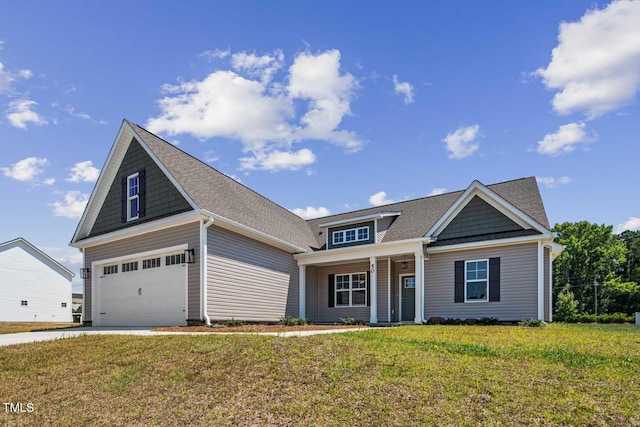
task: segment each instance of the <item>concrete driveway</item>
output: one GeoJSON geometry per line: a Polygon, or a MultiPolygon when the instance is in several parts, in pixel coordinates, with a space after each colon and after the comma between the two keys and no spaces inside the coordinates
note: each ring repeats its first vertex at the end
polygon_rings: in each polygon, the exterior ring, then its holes
{"type": "MultiPolygon", "coordinates": [[[[166,332],[152,331],[150,327],[119,327],[115,328],[83,327],[65,329],[8,334],[0,334],[0,346],[4,346],[53,340],[88,335],[131,335],[148,336],[171,335],[210,335],[213,333],[205,332],[166,332]]],[[[220,334],[270,335],[271,336],[288,337],[350,332],[366,330],[373,330],[370,328],[352,328],[350,329],[334,329],[282,332],[242,333],[216,333],[220,334]]]]}

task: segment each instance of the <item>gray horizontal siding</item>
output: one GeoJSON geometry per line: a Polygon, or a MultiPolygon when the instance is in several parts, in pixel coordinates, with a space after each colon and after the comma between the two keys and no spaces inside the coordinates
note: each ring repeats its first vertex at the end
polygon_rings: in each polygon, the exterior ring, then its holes
{"type": "Polygon", "coordinates": [[[339,323],[341,317],[352,317],[358,320],[368,322],[370,318],[370,307],[328,307],[328,278],[329,274],[343,274],[365,272],[369,270],[368,262],[364,262],[318,267],[318,322],[327,323],[339,323]]]}
{"type": "MultiPolygon", "coordinates": [[[[185,244],[195,248],[199,248],[199,222],[174,227],[88,248],[85,249],[85,265],[90,266],[92,262],[154,250],[185,244]]],[[[188,265],[188,319],[200,320],[200,268],[199,257],[195,256],[196,262],[188,265]]],[[[84,321],[91,321],[91,308],[92,286],[91,279],[85,279],[84,284],[85,305],[83,309],[84,321]]]]}
{"type": "Polygon", "coordinates": [[[385,322],[389,321],[388,315],[389,301],[388,295],[389,283],[389,279],[388,274],[389,270],[388,263],[388,259],[378,259],[376,271],[377,273],[377,315],[379,322],[385,322]]]}
{"type": "Polygon", "coordinates": [[[443,231],[438,236],[438,240],[443,240],[494,233],[498,233],[522,230],[520,226],[504,215],[478,196],[474,196],[443,231]]]}
{"type": "Polygon", "coordinates": [[[492,248],[468,250],[437,254],[431,254],[425,265],[425,319],[433,316],[463,318],[497,317],[502,320],[518,320],[538,317],[537,286],[537,243],[507,246],[500,248],[492,248]],[[475,303],[454,303],[454,261],[490,258],[499,256],[501,260],[501,300],[497,302],[475,303]]]}
{"type": "Polygon", "coordinates": [[[233,318],[251,321],[277,321],[283,316],[298,316],[298,267],[291,254],[224,229],[214,226],[208,228],[207,299],[209,316],[216,321],[233,318]]]}

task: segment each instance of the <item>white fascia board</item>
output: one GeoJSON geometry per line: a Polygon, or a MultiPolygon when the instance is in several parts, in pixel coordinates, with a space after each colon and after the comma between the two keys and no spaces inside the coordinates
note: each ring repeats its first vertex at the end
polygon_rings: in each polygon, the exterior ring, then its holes
{"type": "Polygon", "coordinates": [[[350,262],[355,260],[366,259],[373,257],[385,257],[402,254],[414,253],[419,250],[422,251],[422,245],[429,243],[429,238],[416,238],[404,240],[388,242],[377,244],[362,245],[336,249],[299,254],[293,255],[299,265],[309,265],[323,263],[350,262]]]}
{"type": "Polygon", "coordinates": [[[441,233],[472,199],[476,195],[481,198],[524,229],[534,229],[542,233],[547,233],[549,230],[499,195],[475,179],[470,186],[465,191],[433,226],[424,236],[436,236],[441,233]]]}
{"type": "Polygon", "coordinates": [[[371,220],[379,219],[390,216],[399,216],[402,212],[382,212],[380,213],[372,214],[364,216],[357,217],[325,223],[317,225],[320,228],[333,227],[335,226],[366,221],[371,220]]]}
{"type": "Polygon", "coordinates": [[[443,246],[428,247],[428,253],[432,254],[471,249],[483,248],[512,245],[516,244],[542,242],[549,242],[553,237],[548,231],[547,233],[538,235],[525,236],[491,240],[480,241],[443,246]]]}
{"type": "Polygon", "coordinates": [[[201,214],[209,218],[210,217],[214,218],[214,224],[221,227],[250,238],[286,251],[292,253],[302,253],[307,252],[307,250],[254,229],[206,210],[200,210],[201,214]]]}
{"type": "Polygon", "coordinates": [[[86,248],[148,233],[193,222],[200,221],[202,215],[197,211],[190,211],[164,218],[133,226],[85,239],[78,242],[72,242],[70,246],[78,248],[86,248]]]}
{"type": "Polygon", "coordinates": [[[134,133],[123,121],[109,153],[100,173],[81,218],[75,231],[71,242],[71,246],[81,238],[88,235],[94,224],[105,200],[111,185],[116,175],[122,161],[127,151],[134,133]]]}

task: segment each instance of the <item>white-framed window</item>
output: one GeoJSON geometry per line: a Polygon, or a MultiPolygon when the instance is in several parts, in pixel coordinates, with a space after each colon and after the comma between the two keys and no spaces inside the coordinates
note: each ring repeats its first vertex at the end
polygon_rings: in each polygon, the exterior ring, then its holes
{"type": "Polygon", "coordinates": [[[156,258],[146,259],[142,261],[142,268],[144,269],[157,268],[161,266],[161,262],[160,264],[161,259],[158,257],[156,258]]]}
{"type": "Polygon", "coordinates": [[[103,275],[117,274],[118,272],[118,265],[111,265],[109,266],[104,266],[103,269],[103,275]]]}
{"type": "Polygon", "coordinates": [[[123,272],[137,271],[138,269],[138,262],[136,261],[132,262],[124,263],[122,265],[122,272],[125,273],[123,272]]]}
{"type": "Polygon", "coordinates": [[[179,254],[166,256],[165,263],[166,266],[181,264],[185,264],[185,254],[183,253],[179,254]]]}
{"type": "Polygon", "coordinates": [[[127,177],[127,220],[139,219],[139,173],[135,173],[127,177]]]}
{"type": "Polygon", "coordinates": [[[367,277],[366,273],[349,273],[351,274],[335,275],[335,307],[343,307],[366,306],[367,298],[367,277]]]}
{"type": "Polygon", "coordinates": [[[334,245],[360,241],[364,241],[369,239],[369,226],[355,228],[337,231],[334,231],[332,235],[333,243],[334,245]]]}
{"type": "Polygon", "coordinates": [[[484,259],[482,260],[477,260],[465,261],[465,302],[488,302],[489,284],[489,259],[484,259]]]}

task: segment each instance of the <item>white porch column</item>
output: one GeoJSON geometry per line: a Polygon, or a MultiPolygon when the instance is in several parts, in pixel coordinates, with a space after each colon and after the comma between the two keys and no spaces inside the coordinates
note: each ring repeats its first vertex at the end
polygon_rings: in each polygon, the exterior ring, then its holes
{"type": "Polygon", "coordinates": [[[416,285],[415,290],[415,307],[414,324],[421,324],[423,315],[424,305],[424,255],[422,249],[422,243],[420,246],[420,250],[415,252],[415,281],[416,285]]]}
{"type": "Polygon", "coordinates": [[[300,265],[299,268],[299,318],[306,318],[306,265],[300,265]]]}
{"type": "Polygon", "coordinates": [[[370,287],[369,291],[370,311],[370,319],[369,323],[372,324],[378,323],[377,312],[377,270],[376,257],[370,257],[370,287]]]}
{"type": "Polygon", "coordinates": [[[544,321],[544,248],[542,242],[538,241],[538,298],[538,320],[544,321]]]}

